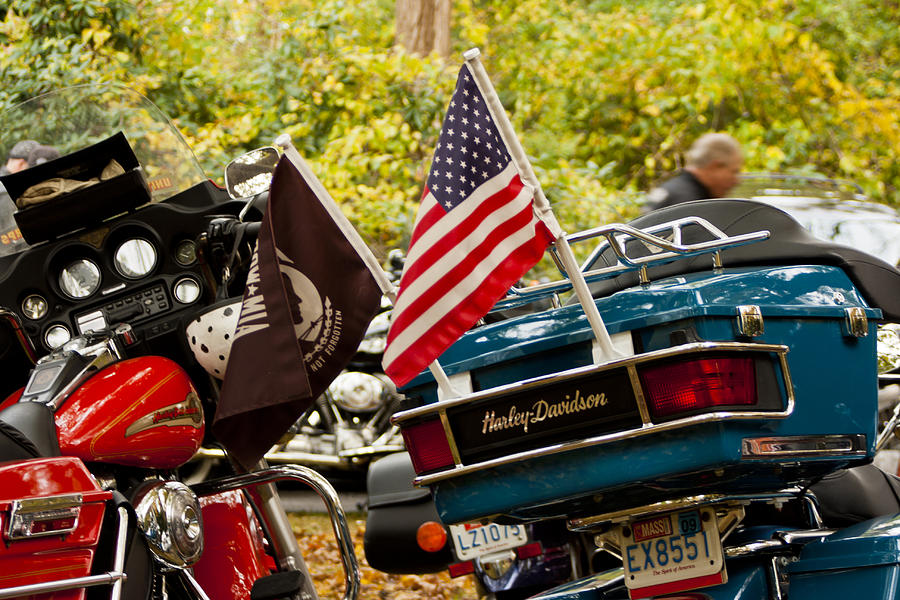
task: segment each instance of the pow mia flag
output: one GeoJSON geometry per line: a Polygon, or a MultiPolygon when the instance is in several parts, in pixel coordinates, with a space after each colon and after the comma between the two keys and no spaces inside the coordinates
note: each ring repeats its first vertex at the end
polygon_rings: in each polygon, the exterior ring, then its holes
{"type": "Polygon", "coordinates": [[[284,156],[276,167],[265,214],[243,296],[241,313],[236,329],[213,426],[214,434],[241,465],[251,469],[350,361],[379,306],[382,293],[374,277],[297,169],[284,156]]]}

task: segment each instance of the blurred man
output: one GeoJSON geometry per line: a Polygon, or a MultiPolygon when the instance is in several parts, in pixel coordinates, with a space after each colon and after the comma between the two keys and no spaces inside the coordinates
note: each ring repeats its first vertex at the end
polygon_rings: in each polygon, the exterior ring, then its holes
{"type": "Polygon", "coordinates": [[[15,144],[10,151],[8,157],[6,164],[0,167],[0,175],[12,174],[23,170],[29,167],[28,159],[31,152],[39,147],[39,143],[33,140],[23,140],[15,144]]]}
{"type": "Polygon", "coordinates": [[[739,143],[730,135],[722,133],[710,133],[702,136],[696,140],[687,153],[685,166],[681,173],[652,190],[649,194],[650,205],[654,209],[694,200],[725,197],[730,190],[737,184],[739,174],[743,165],[743,157],[739,143]]]}
{"type": "Polygon", "coordinates": [[[38,145],[30,152],[27,160],[29,168],[54,160],[60,157],[60,152],[52,146],[38,145]]]}

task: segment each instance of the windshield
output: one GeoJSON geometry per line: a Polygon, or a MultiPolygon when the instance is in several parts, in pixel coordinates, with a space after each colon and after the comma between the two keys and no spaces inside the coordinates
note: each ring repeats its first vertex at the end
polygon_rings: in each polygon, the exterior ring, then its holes
{"type": "MultiPolygon", "coordinates": [[[[122,131],[134,151],[150,189],[152,202],[160,202],[205,180],[205,176],[190,148],[173,124],[150,100],[131,89],[117,84],[102,84],[70,87],[33,98],[11,108],[0,115],[0,158],[4,163],[14,145],[22,140],[34,140],[40,144],[53,147],[63,155],[82,149],[122,131]]],[[[20,252],[28,247],[18,232],[13,215],[16,207],[0,182],[0,257],[20,252]]]]}

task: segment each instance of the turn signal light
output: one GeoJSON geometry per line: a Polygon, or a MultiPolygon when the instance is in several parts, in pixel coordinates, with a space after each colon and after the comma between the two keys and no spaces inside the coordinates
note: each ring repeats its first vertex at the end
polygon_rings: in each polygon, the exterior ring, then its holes
{"type": "Polygon", "coordinates": [[[753,406],[757,404],[756,376],[753,358],[719,356],[652,366],[640,370],[640,376],[651,417],[658,419],[723,407],[753,406]]]}
{"type": "Polygon", "coordinates": [[[447,540],[447,532],[441,524],[433,521],[428,521],[421,524],[417,529],[416,538],[417,543],[422,550],[432,553],[437,552],[445,547],[447,540]]]}
{"type": "Polygon", "coordinates": [[[406,447],[411,457],[414,469],[419,474],[453,466],[454,460],[441,421],[437,419],[433,419],[403,429],[402,432],[406,447]]]}

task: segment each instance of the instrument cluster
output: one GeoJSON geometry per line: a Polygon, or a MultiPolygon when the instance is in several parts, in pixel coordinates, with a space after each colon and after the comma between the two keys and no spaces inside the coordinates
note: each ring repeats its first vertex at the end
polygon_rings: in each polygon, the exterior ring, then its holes
{"type": "MultiPolygon", "coordinates": [[[[45,244],[28,250],[16,266],[17,273],[31,275],[26,277],[15,276],[15,282],[28,283],[23,287],[8,281],[2,287],[20,287],[14,306],[23,318],[23,325],[35,344],[49,350],[57,348],[75,336],[125,322],[133,325],[148,322],[156,323],[156,318],[195,304],[204,292],[196,244],[191,235],[178,233],[179,226],[164,222],[158,227],[135,221],[121,223],[55,243],[45,244]]],[[[147,335],[171,331],[176,324],[162,322],[147,330],[147,335]]],[[[3,292],[4,304],[9,301],[3,292]]]]}

